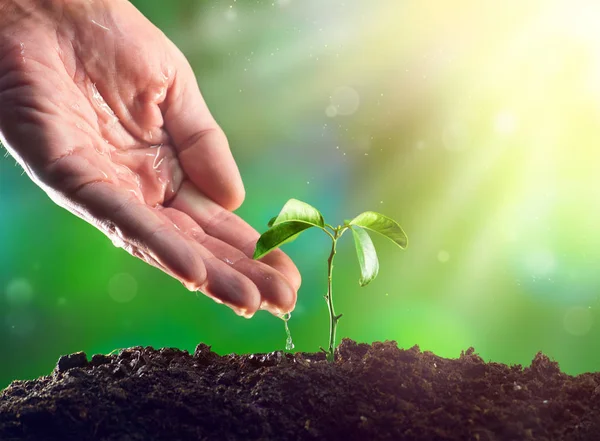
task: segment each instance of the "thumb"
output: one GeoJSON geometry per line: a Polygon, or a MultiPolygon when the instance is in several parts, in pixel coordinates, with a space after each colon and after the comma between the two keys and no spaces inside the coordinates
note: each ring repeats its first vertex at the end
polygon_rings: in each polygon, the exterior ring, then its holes
{"type": "Polygon", "coordinates": [[[228,210],[235,210],[243,203],[245,192],[239,171],[231,152],[225,135],[212,116],[200,92],[196,79],[190,66],[179,51],[180,62],[165,101],[162,105],[165,125],[175,146],[181,165],[189,180],[204,194],[228,210]]]}

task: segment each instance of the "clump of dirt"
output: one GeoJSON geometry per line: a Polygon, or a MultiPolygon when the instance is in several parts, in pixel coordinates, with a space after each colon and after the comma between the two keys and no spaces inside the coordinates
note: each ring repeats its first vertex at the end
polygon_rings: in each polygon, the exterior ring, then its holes
{"type": "Polygon", "coordinates": [[[485,362],[470,348],[457,359],[445,359],[415,347],[402,351],[394,341],[360,344],[344,338],[338,349],[336,364],[326,363],[324,353],[281,353],[219,356],[204,344],[198,345],[194,354],[175,349],[129,348],[114,356],[94,355],[89,361],[83,353],[62,357],[51,375],[32,381],[16,381],[0,393],[0,440],[99,440],[114,441],[191,440],[295,440],[512,441],[537,440],[600,441],[600,374],[585,374],[574,377],[561,372],[557,363],[538,352],[528,368],[485,362]]]}

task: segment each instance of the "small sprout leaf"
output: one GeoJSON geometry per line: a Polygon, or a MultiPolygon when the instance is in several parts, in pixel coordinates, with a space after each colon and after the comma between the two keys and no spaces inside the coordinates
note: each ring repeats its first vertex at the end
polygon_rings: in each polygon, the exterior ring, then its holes
{"type": "Polygon", "coordinates": [[[362,213],[350,221],[350,225],[362,227],[369,230],[374,231],[390,239],[400,247],[404,249],[407,245],[407,237],[405,233],[398,223],[392,219],[382,214],[371,211],[362,213]]]}
{"type": "MultiPolygon", "coordinates": [[[[253,259],[260,259],[272,251],[295,239],[303,232],[313,227],[323,230],[332,240],[331,251],[328,260],[328,282],[327,293],[323,296],[327,303],[330,317],[329,338],[329,345],[327,350],[322,347],[319,348],[326,356],[327,361],[331,363],[335,362],[336,334],[337,325],[343,314],[336,314],[333,303],[332,275],[334,258],[336,253],[336,245],[346,230],[352,231],[354,241],[361,272],[360,285],[365,286],[377,277],[379,270],[379,263],[377,253],[372,240],[371,231],[381,234],[402,248],[407,247],[407,236],[399,224],[391,218],[376,212],[370,211],[364,212],[350,220],[344,220],[344,224],[336,227],[326,224],[321,213],[314,207],[296,199],[289,199],[277,216],[269,220],[268,225],[269,229],[259,237],[253,255],[253,259]]],[[[286,318],[286,331],[287,335],[286,346],[287,351],[293,348],[286,318]]]]}
{"type": "Polygon", "coordinates": [[[373,280],[377,276],[379,269],[378,257],[372,241],[368,233],[363,228],[356,226],[351,227],[353,235],[359,263],[361,271],[360,285],[365,286],[373,280]]]}
{"type": "Polygon", "coordinates": [[[264,256],[273,250],[296,239],[298,235],[307,229],[308,229],[314,226],[308,223],[288,221],[283,223],[275,225],[261,235],[257,243],[253,257],[254,259],[258,259],[264,256]]]}
{"type": "Polygon", "coordinates": [[[269,226],[274,226],[286,222],[300,222],[323,228],[325,228],[325,223],[322,215],[317,209],[308,204],[296,199],[290,199],[284,206],[278,216],[271,221],[269,226]]]}

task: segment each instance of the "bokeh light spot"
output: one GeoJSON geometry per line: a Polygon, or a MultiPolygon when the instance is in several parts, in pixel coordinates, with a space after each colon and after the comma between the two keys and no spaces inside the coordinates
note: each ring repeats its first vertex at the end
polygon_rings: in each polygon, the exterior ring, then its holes
{"type": "Polygon", "coordinates": [[[501,111],[496,115],[494,123],[495,129],[497,133],[505,135],[509,135],[515,132],[517,124],[516,117],[512,112],[508,111],[501,111]]]}
{"type": "Polygon", "coordinates": [[[556,267],[556,260],[554,254],[550,250],[544,249],[537,249],[527,254],[525,258],[525,264],[527,268],[533,275],[538,277],[547,276],[553,273],[556,267]]]}
{"type": "Polygon", "coordinates": [[[24,306],[30,304],[33,299],[33,289],[31,284],[28,279],[22,278],[17,278],[10,281],[6,288],[5,294],[7,302],[12,306],[24,306]]]}
{"type": "Polygon", "coordinates": [[[115,302],[122,303],[126,303],[132,301],[135,296],[136,296],[138,288],[138,283],[134,277],[127,273],[120,273],[113,276],[108,283],[108,292],[110,296],[115,302]]]}
{"type": "Polygon", "coordinates": [[[445,263],[449,261],[450,259],[450,255],[448,251],[444,250],[440,250],[437,255],[437,258],[440,263],[445,263]]]}
{"type": "Polygon", "coordinates": [[[236,20],[237,16],[237,14],[236,10],[231,7],[227,9],[225,13],[225,17],[227,21],[232,21],[236,20]]]}
{"type": "Polygon", "coordinates": [[[342,86],[334,90],[330,98],[330,102],[336,111],[336,115],[344,115],[346,116],[354,114],[358,110],[360,103],[360,96],[356,90],[348,86],[342,86]]]}
{"type": "Polygon", "coordinates": [[[590,309],[582,307],[572,307],[567,310],[564,316],[563,321],[564,328],[570,335],[581,336],[586,335],[591,329],[593,322],[593,318],[590,309]]]}
{"type": "Polygon", "coordinates": [[[330,104],[325,110],[325,115],[331,118],[337,116],[337,109],[334,105],[330,104]]]}

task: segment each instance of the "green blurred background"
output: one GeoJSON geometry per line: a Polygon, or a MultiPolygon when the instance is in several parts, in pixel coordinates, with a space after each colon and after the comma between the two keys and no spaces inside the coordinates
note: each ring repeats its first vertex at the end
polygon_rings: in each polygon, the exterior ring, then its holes
{"type": "MultiPolygon", "coordinates": [[[[138,0],[133,3],[180,47],[194,67],[205,99],[228,135],[247,188],[247,201],[238,212],[260,231],[290,196],[320,207],[331,224],[366,210],[380,211],[398,220],[409,234],[410,246],[405,252],[376,237],[381,263],[380,277],[365,289],[358,286],[359,271],[351,238],[345,237],[339,249],[334,283],[336,310],[344,314],[337,334],[365,342],[393,339],[402,347],[418,346],[449,358],[472,345],[486,360],[527,364],[540,349],[553,358],[570,374],[600,370],[599,338],[600,250],[600,150],[598,144],[600,120],[600,5],[595,1],[511,0],[507,1],[295,0],[246,1],[138,0]]],[[[14,379],[25,379],[49,373],[60,355],[82,350],[89,355],[135,345],[171,346],[192,350],[198,342],[207,342],[219,353],[269,352],[285,347],[284,323],[262,310],[249,321],[207,298],[187,292],[181,284],[114,247],[100,232],[58,207],[30,182],[12,158],[0,159],[0,388],[14,379]]],[[[314,351],[328,340],[328,313],[323,297],[326,280],[327,237],[310,231],[285,248],[303,273],[303,285],[289,325],[298,351],[314,351]]]]}

